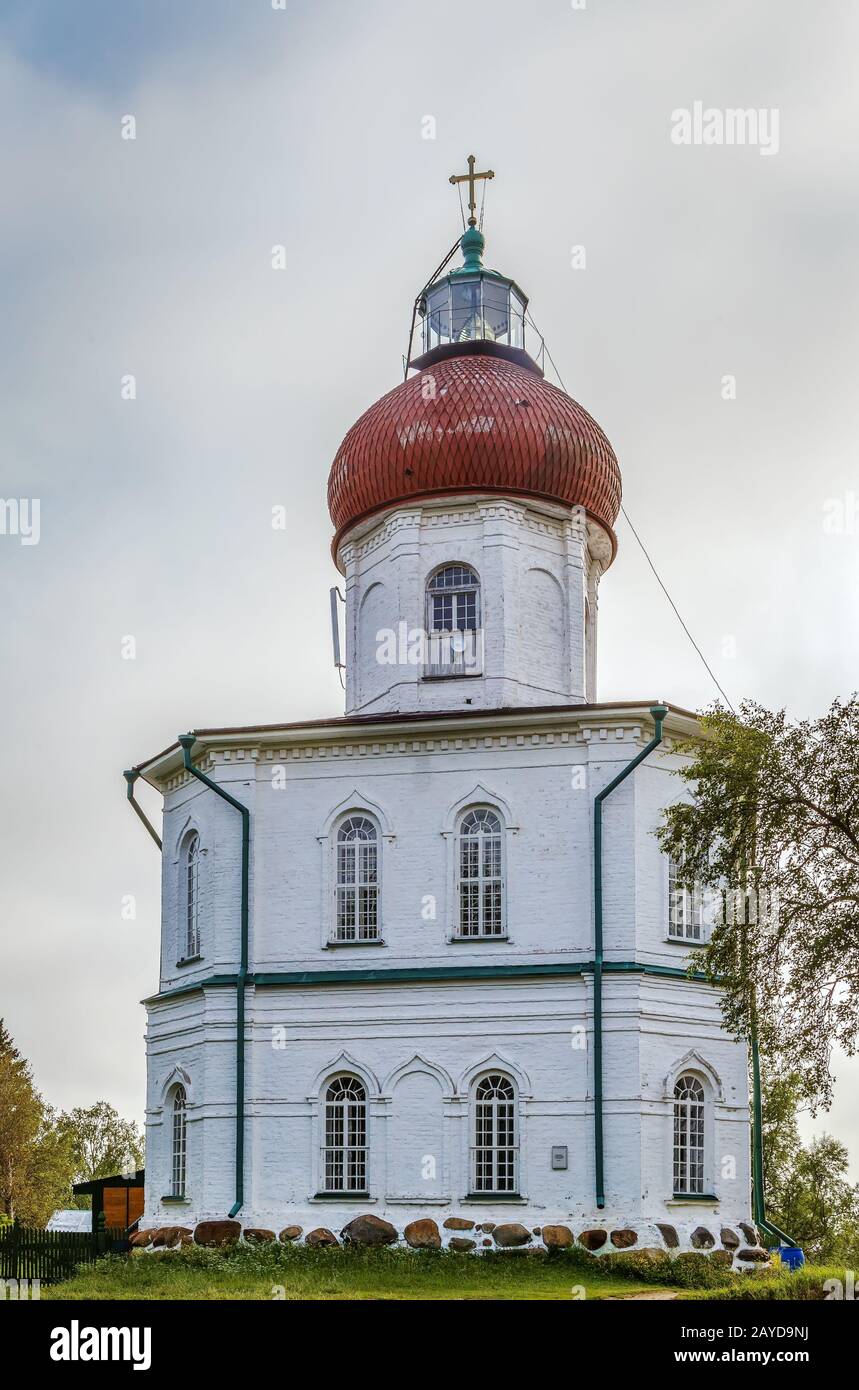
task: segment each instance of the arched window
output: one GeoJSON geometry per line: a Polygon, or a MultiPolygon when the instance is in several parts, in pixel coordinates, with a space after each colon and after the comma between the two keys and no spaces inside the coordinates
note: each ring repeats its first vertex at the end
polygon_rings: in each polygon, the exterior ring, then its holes
{"type": "Polygon", "coordinates": [[[474,808],[464,815],[459,826],[458,847],[459,936],[470,938],[504,936],[504,879],[502,823],[498,813],[489,808],[474,808]]]}
{"type": "Polygon", "coordinates": [[[693,1074],[687,1073],[679,1076],[674,1089],[673,1126],[673,1186],[675,1194],[704,1194],[705,1091],[701,1080],[693,1074]]]}
{"type": "Polygon", "coordinates": [[[705,909],[705,895],[699,884],[689,885],[682,880],[680,867],[673,858],[669,858],[668,869],[668,935],[671,939],[704,943],[709,933],[705,909]]]}
{"type": "Polygon", "coordinates": [[[515,1193],[518,1189],[518,1138],[516,1116],[516,1095],[513,1083],[507,1076],[499,1073],[491,1073],[479,1079],[474,1088],[473,1098],[472,1145],[472,1192],[477,1193],[515,1193]]]}
{"type": "Polygon", "coordinates": [[[379,939],[379,911],[378,836],[376,826],[366,815],[351,815],[338,827],[336,847],[336,906],[334,939],[338,941],[366,941],[379,939]]]}
{"type": "Polygon", "coordinates": [[[427,675],[479,674],[482,667],[482,654],[480,640],[480,588],[478,576],[468,565],[450,564],[437,571],[430,577],[427,587],[427,630],[428,634],[427,675]]]}
{"type": "Polygon", "coordinates": [[[182,955],[186,960],[200,955],[199,910],[199,895],[200,879],[199,870],[200,848],[199,835],[193,831],[185,841],[183,856],[183,926],[182,955]]]}
{"type": "Polygon", "coordinates": [[[172,1197],[184,1197],[186,1186],[186,1157],[187,1153],[186,1136],[186,1093],[183,1085],[178,1085],[173,1092],[172,1109],[172,1146],[171,1193],[172,1197]]]}
{"type": "Polygon", "coordinates": [[[324,1103],[324,1142],[322,1156],[323,1190],[333,1192],[367,1192],[367,1125],[366,1092],[364,1085],[356,1076],[335,1077],[326,1087],[324,1103]]]}

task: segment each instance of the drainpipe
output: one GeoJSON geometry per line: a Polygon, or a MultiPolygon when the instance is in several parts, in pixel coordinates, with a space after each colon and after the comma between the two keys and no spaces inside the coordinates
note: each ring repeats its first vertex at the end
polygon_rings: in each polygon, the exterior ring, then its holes
{"type": "Polygon", "coordinates": [[[594,799],[594,948],[593,981],[594,1001],[593,1011],[594,1027],[594,1144],[596,1203],[599,1210],[605,1207],[604,1153],[603,1142],[603,1052],[602,1041],[603,935],[602,824],[602,806],[607,797],[638,767],[662,741],[662,726],[668,711],[665,705],[656,705],[649,710],[655,724],[655,734],[646,746],[594,799]]]}
{"type": "Polygon", "coordinates": [[[160,850],[162,849],[162,841],[134,796],[134,785],[140,774],[138,770],[128,770],[123,773],[127,786],[127,799],[135,812],[160,850]]]}
{"type": "Polygon", "coordinates": [[[767,1219],[764,1183],[762,1118],[762,1104],[759,1049],[756,1025],[753,1019],[750,1034],[753,1088],[753,1140],[752,1157],[753,1179],[753,1209],[755,1224],[780,1242],[795,1248],[797,1243],[767,1219]]]}
{"type": "Polygon", "coordinates": [[[240,965],[236,980],[236,1071],[235,1084],[236,1106],[235,1151],[235,1202],[228,1214],[230,1220],[236,1216],[243,1204],[244,1148],[245,1035],[245,984],[248,971],[248,928],[250,817],[250,810],[192,764],[191,751],[196,740],[194,734],[179,735],[178,742],[182,748],[184,767],[194,777],[240,812],[242,820],[241,915],[241,948],[240,965]]]}

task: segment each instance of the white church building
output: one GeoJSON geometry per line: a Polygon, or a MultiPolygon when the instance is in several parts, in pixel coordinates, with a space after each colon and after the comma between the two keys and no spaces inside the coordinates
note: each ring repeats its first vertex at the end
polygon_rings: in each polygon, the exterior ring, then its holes
{"type": "Polygon", "coordinates": [[[751,1218],[747,1049],[723,1031],[717,989],[687,969],[707,927],[655,838],[663,809],[683,795],[675,743],[697,732],[694,714],[650,699],[616,703],[597,700],[598,589],[614,557],[622,477],[602,428],[543,372],[525,349],[526,297],[515,281],[486,267],[473,209],[458,268],[442,273],[420,298],[422,342],[406,377],[347,432],[329,474],[333,551],[345,596],[345,715],[259,727],[197,729],[126,774],[131,803],[138,776],[163,795],[161,968],[157,991],[148,999],[145,1227],[326,1243],[351,1238],[459,1248],[581,1243],[596,1251],[638,1247],[726,1249],[758,1244],[751,1218]]]}

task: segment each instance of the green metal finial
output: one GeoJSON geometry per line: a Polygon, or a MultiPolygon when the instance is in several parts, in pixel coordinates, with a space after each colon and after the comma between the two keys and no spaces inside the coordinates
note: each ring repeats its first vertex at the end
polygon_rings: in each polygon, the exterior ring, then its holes
{"type": "Polygon", "coordinates": [[[482,258],[485,247],[485,238],[476,226],[469,226],[460,240],[460,245],[463,255],[463,265],[460,269],[464,272],[476,272],[483,269],[483,263],[482,258]]]}

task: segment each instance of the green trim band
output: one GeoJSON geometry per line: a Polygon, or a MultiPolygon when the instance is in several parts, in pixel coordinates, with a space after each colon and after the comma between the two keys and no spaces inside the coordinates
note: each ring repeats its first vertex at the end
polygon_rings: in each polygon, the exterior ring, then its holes
{"type": "MultiPolygon", "coordinates": [[[[594,961],[470,966],[416,967],[261,973],[249,973],[244,981],[249,987],[293,987],[348,984],[423,983],[451,980],[481,980],[578,976],[594,972],[594,961]]],[[[689,972],[680,967],[633,961],[603,961],[603,973],[636,973],[697,982],[712,983],[702,971],[689,972]]],[[[206,988],[235,987],[238,976],[220,974],[165,990],[143,1000],[146,1005],[199,992],[206,988]]]]}

